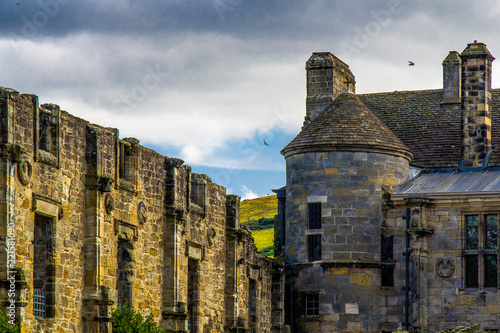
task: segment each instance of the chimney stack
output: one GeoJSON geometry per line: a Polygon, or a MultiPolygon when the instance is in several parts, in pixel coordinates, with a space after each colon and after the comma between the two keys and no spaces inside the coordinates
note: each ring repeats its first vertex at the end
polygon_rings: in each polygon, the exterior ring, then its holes
{"type": "Polygon", "coordinates": [[[348,65],[329,52],[314,52],[306,63],[307,81],[306,116],[304,122],[304,126],[317,117],[319,113],[323,111],[334,99],[344,91],[348,89],[353,92],[355,91],[355,78],[350,70],[348,65]]]}
{"type": "Polygon", "coordinates": [[[448,55],[443,62],[443,89],[442,104],[457,104],[461,103],[461,93],[462,85],[461,87],[462,75],[462,63],[460,55],[457,51],[450,51],[448,55]]]}
{"type": "Polygon", "coordinates": [[[474,43],[469,43],[460,56],[462,63],[462,126],[463,130],[462,137],[462,167],[486,167],[485,162],[491,149],[491,113],[490,109],[491,101],[491,80],[492,62],[495,58],[489,52],[485,44],[474,41],[474,43]]]}

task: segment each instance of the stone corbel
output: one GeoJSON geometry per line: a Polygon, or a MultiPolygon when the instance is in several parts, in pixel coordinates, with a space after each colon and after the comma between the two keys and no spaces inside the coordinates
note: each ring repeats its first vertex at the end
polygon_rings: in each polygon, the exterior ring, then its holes
{"type": "Polygon", "coordinates": [[[25,148],[20,145],[18,145],[6,143],[1,145],[2,151],[2,158],[7,161],[10,157],[14,163],[21,163],[23,160],[23,156],[28,152],[25,148]]]}
{"type": "Polygon", "coordinates": [[[112,184],[114,183],[114,179],[110,177],[99,177],[98,180],[100,187],[100,191],[103,192],[111,192],[112,190],[112,184]]]}
{"type": "Polygon", "coordinates": [[[112,184],[114,183],[114,179],[110,177],[104,177],[91,175],[87,175],[86,178],[86,187],[90,190],[98,190],[103,193],[108,193],[112,191],[112,184]]]}

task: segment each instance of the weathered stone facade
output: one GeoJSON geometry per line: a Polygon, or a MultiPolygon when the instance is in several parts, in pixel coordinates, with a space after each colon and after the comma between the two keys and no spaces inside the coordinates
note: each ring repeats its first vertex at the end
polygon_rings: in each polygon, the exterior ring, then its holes
{"type": "Polygon", "coordinates": [[[14,301],[16,320],[22,322],[25,332],[111,332],[110,317],[113,308],[128,303],[144,314],[150,313],[171,332],[280,332],[283,324],[282,277],[283,269],[280,264],[258,254],[249,230],[239,225],[239,196],[226,195],[225,188],[212,182],[207,176],[195,173],[179,159],[166,157],[140,145],[139,140],[132,138],[119,139],[118,129],[100,127],[73,116],[53,104],[39,105],[35,95],[22,95],[11,89],[1,88],[0,93],[0,259],[1,301],[5,311],[14,301]],[[15,283],[10,278],[14,273],[15,283]]]}
{"type": "MultiPolygon", "coordinates": [[[[286,263],[286,323],[291,324],[294,332],[394,332],[400,325],[412,332],[436,332],[461,325],[477,324],[488,332],[500,332],[499,283],[499,241],[500,159],[497,151],[500,146],[500,90],[491,90],[491,64],[494,59],[483,43],[473,42],[461,53],[451,51],[443,62],[443,90],[436,90],[355,95],[350,91],[339,94],[346,86],[331,79],[324,86],[338,85],[331,92],[331,102],[311,116],[309,101],[328,99],[309,81],[316,75],[309,63],[316,53],[307,61],[307,101],[306,122],[302,130],[282,151],[287,163],[287,186],[277,191],[280,201],[280,222],[274,235],[280,235],[282,256],[286,263]]],[[[346,65],[340,61],[332,61],[338,72],[345,71],[346,65]]]]}

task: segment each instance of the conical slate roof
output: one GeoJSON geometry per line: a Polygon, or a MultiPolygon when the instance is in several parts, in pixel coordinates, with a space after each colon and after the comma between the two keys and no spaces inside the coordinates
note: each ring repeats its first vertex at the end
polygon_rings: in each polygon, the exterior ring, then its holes
{"type": "Polygon", "coordinates": [[[337,151],[371,151],[402,156],[411,159],[413,154],[409,148],[381,121],[375,115],[354,93],[344,93],[339,96],[307,126],[286,146],[280,152],[286,157],[297,153],[310,152],[337,151]]]}

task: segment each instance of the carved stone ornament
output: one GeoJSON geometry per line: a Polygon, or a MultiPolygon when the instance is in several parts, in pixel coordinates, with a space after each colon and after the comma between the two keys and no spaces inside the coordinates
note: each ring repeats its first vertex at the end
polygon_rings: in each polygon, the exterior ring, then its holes
{"type": "Polygon", "coordinates": [[[29,183],[31,179],[32,175],[32,166],[30,162],[28,161],[22,161],[22,162],[18,164],[18,173],[19,181],[20,181],[22,185],[27,186],[29,183]]]}
{"type": "Polygon", "coordinates": [[[143,224],[147,221],[146,210],[146,206],[144,202],[142,201],[141,201],[138,206],[138,215],[137,213],[139,223],[143,224]]]}
{"type": "Polygon", "coordinates": [[[215,236],[216,236],[216,232],[214,228],[212,227],[207,230],[207,237],[208,245],[210,248],[213,244],[215,236]]]}
{"type": "Polygon", "coordinates": [[[112,184],[114,183],[114,179],[113,179],[109,177],[100,177],[98,180],[100,187],[101,192],[111,192],[112,190],[112,184]]]}
{"type": "Polygon", "coordinates": [[[114,203],[114,199],[112,195],[108,193],[105,197],[105,209],[107,214],[111,214],[113,212],[115,204],[114,203]]]}
{"type": "Polygon", "coordinates": [[[437,262],[436,263],[436,271],[439,276],[443,278],[445,278],[449,277],[453,275],[455,270],[455,266],[453,258],[438,258],[437,262]]]}
{"type": "Polygon", "coordinates": [[[420,225],[420,209],[418,208],[413,208],[410,222],[410,226],[413,228],[418,228],[420,225]]]}

